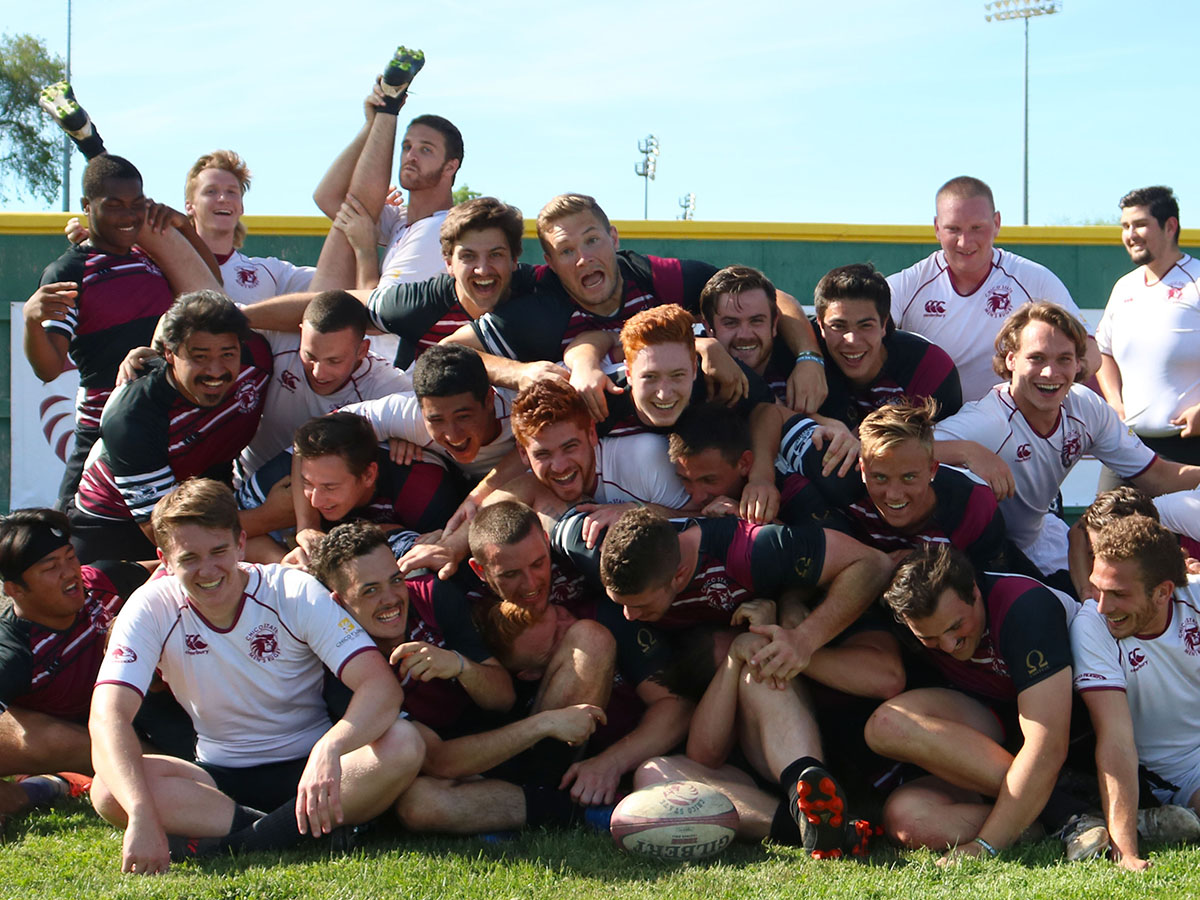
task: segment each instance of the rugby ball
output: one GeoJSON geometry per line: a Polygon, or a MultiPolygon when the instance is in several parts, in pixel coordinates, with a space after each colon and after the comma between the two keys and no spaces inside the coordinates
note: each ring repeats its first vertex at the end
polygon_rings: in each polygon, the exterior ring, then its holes
{"type": "Polygon", "coordinates": [[[674,781],[651,786],[628,795],[614,809],[611,819],[611,833],[616,844],[624,850],[670,860],[697,860],[712,856],[724,849],[733,839],[740,820],[733,803],[721,792],[705,784],[692,781],[674,781]]]}

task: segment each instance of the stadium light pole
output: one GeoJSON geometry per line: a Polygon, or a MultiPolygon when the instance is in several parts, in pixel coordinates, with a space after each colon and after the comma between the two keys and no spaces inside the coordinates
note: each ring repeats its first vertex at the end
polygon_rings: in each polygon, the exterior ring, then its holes
{"type": "Polygon", "coordinates": [[[999,22],[1017,19],[1024,19],[1024,110],[1023,225],[1029,225],[1029,21],[1032,17],[1057,13],[1062,10],[1062,0],[995,0],[985,4],[985,20],[999,22]]]}
{"type": "Polygon", "coordinates": [[[656,167],[656,161],[659,154],[659,142],[655,134],[649,134],[644,141],[638,142],[638,149],[644,156],[642,163],[635,163],[635,173],[644,179],[644,219],[648,219],[648,182],[655,179],[656,167]]]}
{"type": "MultiPolygon", "coordinates": [[[[64,131],[61,136],[62,140],[61,165],[62,169],[62,211],[69,212],[70,170],[71,141],[64,131]]],[[[71,34],[72,12],[72,0],[67,0],[67,26],[66,67],[65,80],[70,84],[71,76],[71,34]]]]}
{"type": "Polygon", "coordinates": [[[684,212],[678,217],[682,220],[689,221],[694,219],[696,204],[696,196],[695,192],[690,192],[679,199],[679,205],[684,212]]]}

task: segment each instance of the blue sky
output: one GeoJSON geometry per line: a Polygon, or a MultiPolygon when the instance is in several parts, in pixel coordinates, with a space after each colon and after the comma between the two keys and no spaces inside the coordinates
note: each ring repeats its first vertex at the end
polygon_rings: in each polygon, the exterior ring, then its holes
{"type": "MultiPolygon", "coordinates": [[[[642,218],[643,181],[634,174],[638,141],[653,131],[662,143],[657,179],[650,184],[650,219],[676,219],[682,194],[697,193],[697,218],[706,220],[880,223],[928,223],[936,186],[954,174],[974,174],[991,183],[1006,224],[1021,222],[1023,40],[1021,22],[987,23],[976,0],[846,0],[836,3],[707,0],[591,3],[486,2],[388,3],[354,0],[331,4],[244,0],[230,16],[192,4],[75,0],[72,81],[111,150],[135,160],[154,199],[181,206],[183,176],[196,155],[216,147],[231,147],[246,157],[255,173],[246,211],[259,214],[315,214],[310,194],[322,172],[361,124],[361,100],[398,42],[425,50],[428,62],[402,115],[435,112],[452,119],[464,133],[467,154],[458,182],[514,203],[531,217],[550,196],[570,189],[593,193],[614,219],[642,218]]],[[[1131,187],[1166,182],[1180,195],[1186,227],[1189,208],[1200,210],[1195,62],[1185,49],[1200,32],[1200,3],[1065,0],[1062,14],[1034,19],[1031,28],[1031,224],[1078,224],[1116,216],[1116,200],[1131,187]]],[[[58,53],[65,52],[66,0],[0,0],[2,30],[38,34],[58,53]]],[[[81,156],[72,168],[72,196],[78,195],[81,156]]],[[[31,201],[7,205],[8,210],[46,209],[31,201]]]]}

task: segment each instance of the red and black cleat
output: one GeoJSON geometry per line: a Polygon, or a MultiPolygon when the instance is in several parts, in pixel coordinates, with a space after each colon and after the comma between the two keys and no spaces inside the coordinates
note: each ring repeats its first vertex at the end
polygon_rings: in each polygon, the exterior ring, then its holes
{"type": "Polygon", "coordinates": [[[841,858],[846,837],[845,818],[846,798],[840,786],[828,771],[818,766],[810,766],[801,772],[796,785],[795,807],[791,812],[799,827],[804,848],[816,858],[841,858]]]}
{"type": "Polygon", "coordinates": [[[846,825],[846,841],[844,845],[847,852],[851,857],[866,859],[870,853],[870,842],[875,838],[882,836],[883,832],[882,827],[873,825],[865,819],[853,819],[846,825]]]}

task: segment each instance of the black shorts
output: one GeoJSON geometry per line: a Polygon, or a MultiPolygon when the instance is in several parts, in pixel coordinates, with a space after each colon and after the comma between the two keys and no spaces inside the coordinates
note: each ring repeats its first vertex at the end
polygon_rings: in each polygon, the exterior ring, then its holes
{"type": "Polygon", "coordinates": [[[284,803],[294,799],[297,792],[297,785],[307,763],[307,757],[294,760],[237,768],[229,767],[203,762],[196,763],[212,776],[219,790],[241,805],[269,813],[284,803]]]}

